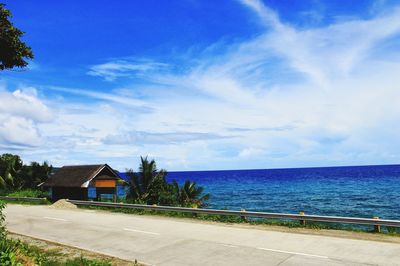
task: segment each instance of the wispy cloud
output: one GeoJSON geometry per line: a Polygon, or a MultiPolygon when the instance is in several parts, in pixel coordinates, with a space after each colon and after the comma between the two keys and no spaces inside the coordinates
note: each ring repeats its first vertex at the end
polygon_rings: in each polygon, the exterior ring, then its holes
{"type": "Polygon", "coordinates": [[[108,81],[113,81],[118,78],[124,77],[141,76],[149,72],[158,71],[161,69],[165,69],[168,65],[163,63],[148,61],[135,61],[119,60],[115,60],[101,64],[95,65],[90,67],[90,71],[87,72],[88,75],[101,77],[108,81]]]}
{"type": "Polygon", "coordinates": [[[69,94],[73,94],[83,96],[100,100],[104,100],[108,102],[112,102],[114,103],[126,105],[132,107],[144,107],[148,106],[148,104],[140,99],[136,99],[131,97],[125,97],[117,95],[114,93],[104,93],[96,91],[92,91],[87,89],[78,89],[61,87],[57,87],[51,86],[53,87],[47,87],[45,88],[50,89],[56,91],[63,92],[69,94]]]}
{"type": "Polygon", "coordinates": [[[254,11],[271,30],[254,41],[252,45],[257,45],[262,46],[261,51],[271,50],[278,55],[288,60],[292,68],[300,72],[307,74],[309,78],[319,86],[323,87],[328,86],[336,79],[342,79],[347,77],[368,55],[372,48],[381,41],[399,33],[400,27],[400,7],[394,8],[390,11],[369,20],[355,19],[348,21],[344,21],[321,28],[299,30],[289,25],[282,23],[274,12],[268,8],[264,6],[262,2],[258,0],[243,0],[242,2],[254,11]]]}
{"type": "Polygon", "coordinates": [[[222,139],[231,138],[231,136],[223,136],[215,134],[210,133],[194,132],[170,132],[160,133],[137,131],[133,131],[122,134],[108,135],[104,140],[104,144],[134,144],[139,146],[147,144],[160,145],[180,144],[189,142],[194,141],[203,141],[218,140],[222,139]]]}

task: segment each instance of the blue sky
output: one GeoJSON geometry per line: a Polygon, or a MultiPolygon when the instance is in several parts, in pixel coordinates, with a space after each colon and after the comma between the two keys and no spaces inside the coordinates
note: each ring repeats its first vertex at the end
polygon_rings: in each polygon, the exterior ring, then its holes
{"type": "Polygon", "coordinates": [[[25,161],[48,161],[54,165],[108,163],[117,169],[136,168],[140,154],[157,159],[159,166],[171,170],[235,169],[400,163],[400,129],[400,49],[400,4],[396,1],[372,0],[349,1],[295,0],[288,1],[274,0],[265,1],[249,0],[212,1],[196,0],[156,1],[119,1],[112,4],[108,1],[4,1],[14,15],[13,22],[26,33],[24,39],[33,49],[35,58],[27,69],[0,72],[0,151],[20,154],[25,161]]]}

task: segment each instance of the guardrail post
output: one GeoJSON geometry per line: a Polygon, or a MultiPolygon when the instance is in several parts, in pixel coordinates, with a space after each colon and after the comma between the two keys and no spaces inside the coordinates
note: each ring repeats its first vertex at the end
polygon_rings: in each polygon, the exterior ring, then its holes
{"type": "MultiPolygon", "coordinates": [[[[300,224],[303,226],[307,225],[306,224],[306,221],[301,219],[300,221],[299,219],[300,224]]],[[[305,214],[306,213],[302,211],[298,213],[300,214],[298,215],[300,215],[304,216],[305,214]]]]}
{"type": "MultiPolygon", "coordinates": [[[[241,221],[246,221],[246,216],[241,216],[239,217],[243,220],[241,221]]],[[[244,209],[239,210],[242,212],[246,212],[246,210],[244,209]]]]}
{"type": "MultiPolygon", "coordinates": [[[[199,215],[195,212],[194,212],[191,214],[195,217],[196,217],[199,215]]],[[[199,208],[196,206],[191,207],[194,209],[195,209],[199,208]]]]}
{"type": "MultiPolygon", "coordinates": [[[[374,231],[378,233],[382,232],[381,231],[381,226],[379,225],[374,225],[374,231]]],[[[373,219],[379,220],[380,218],[378,216],[374,216],[373,219]]]]}
{"type": "MultiPolygon", "coordinates": [[[[150,212],[155,213],[157,212],[156,208],[155,208],[151,210],[150,211],[150,212]]],[[[156,204],[152,204],[153,207],[155,207],[159,206],[156,204]]],[[[144,209],[143,211],[145,211],[144,209]]]]}

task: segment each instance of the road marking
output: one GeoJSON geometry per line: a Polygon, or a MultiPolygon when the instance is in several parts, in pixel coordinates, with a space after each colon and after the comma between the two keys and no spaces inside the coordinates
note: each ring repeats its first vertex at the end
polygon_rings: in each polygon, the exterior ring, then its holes
{"type": "Polygon", "coordinates": [[[62,221],[68,221],[65,219],[50,217],[46,217],[48,216],[42,218],[53,220],[62,221]]]}
{"type": "Polygon", "coordinates": [[[219,244],[226,247],[234,248],[238,248],[238,246],[231,245],[227,244],[219,244]]]}
{"type": "Polygon", "coordinates": [[[159,235],[161,234],[153,232],[145,231],[138,230],[127,228],[123,228],[123,230],[128,231],[141,233],[155,235],[159,235]]]}
{"type": "Polygon", "coordinates": [[[269,251],[276,252],[289,254],[298,255],[312,257],[327,259],[329,259],[329,257],[325,256],[311,254],[303,253],[293,252],[281,250],[272,249],[264,248],[260,248],[260,247],[256,249],[269,251]]]}

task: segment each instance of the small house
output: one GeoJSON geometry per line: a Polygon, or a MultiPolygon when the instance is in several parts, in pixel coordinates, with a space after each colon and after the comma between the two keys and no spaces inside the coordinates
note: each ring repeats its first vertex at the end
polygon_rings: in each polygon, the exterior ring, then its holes
{"type": "Polygon", "coordinates": [[[105,163],[100,165],[88,165],[64,166],[57,170],[42,186],[49,191],[49,198],[54,201],[60,199],[91,200],[108,200],[115,201],[119,198],[126,196],[125,181],[119,177],[118,173],[105,163]]]}

